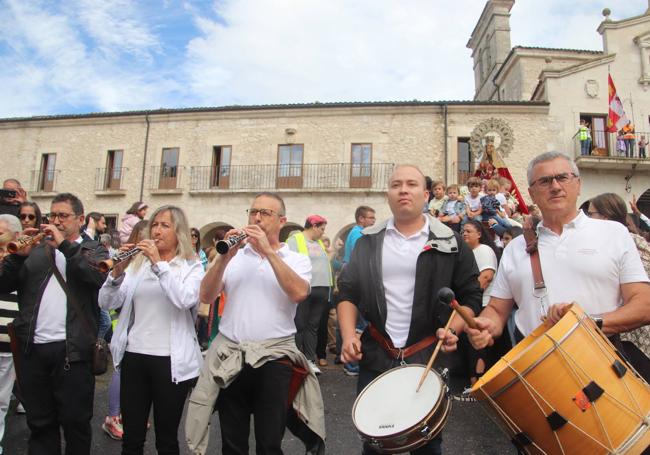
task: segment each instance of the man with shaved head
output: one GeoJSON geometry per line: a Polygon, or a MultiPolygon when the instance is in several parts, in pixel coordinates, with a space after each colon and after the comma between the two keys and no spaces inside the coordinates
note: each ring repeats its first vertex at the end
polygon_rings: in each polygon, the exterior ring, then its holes
{"type": "MultiPolygon", "coordinates": [[[[337,309],[343,342],[342,357],[343,362],[359,361],[360,370],[357,388],[358,393],[375,378],[403,362],[426,364],[438,339],[443,339],[442,352],[449,352],[456,349],[457,335],[463,328],[462,319],[454,320],[449,331],[443,330],[451,310],[438,301],[437,292],[443,287],[450,287],[455,291],[458,301],[477,315],[481,305],[481,291],[478,281],[478,269],[471,249],[461,240],[460,236],[435,218],[423,213],[422,208],[428,199],[424,175],[415,165],[401,165],[396,168],[390,178],[387,199],[393,217],[365,229],[362,237],[357,241],[349,262],[340,275],[338,282],[340,302],[337,309]],[[370,323],[359,340],[354,334],[357,311],[370,323]]],[[[424,446],[412,452],[419,455],[441,454],[441,438],[439,434],[424,446]]],[[[363,454],[377,453],[369,446],[364,445],[363,454]]]]}

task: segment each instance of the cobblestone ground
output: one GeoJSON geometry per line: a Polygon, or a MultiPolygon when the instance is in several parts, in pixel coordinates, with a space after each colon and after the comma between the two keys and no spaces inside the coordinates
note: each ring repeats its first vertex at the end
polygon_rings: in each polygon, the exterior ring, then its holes
{"type": "MultiPolygon", "coordinates": [[[[508,440],[487,416],[479,404],[472,402],[453,401],[451,414],[443,433],[443,452],[449,454],[516,454],[508,440]]],[[[320,379],[323,396],[325,402],[328,454],[360,454],[362,445],[352,424],[351,409],[355,398],[356,378],[346,376],[338,365],[331,365],[323,368],[324,372],[320,379]]],[[[107,409],[107,387],[111,371],[97,379],[93,425],[93,454],[120,454],[121,444],[109,438],[100,428],[107,409]]],[[[13,402],[6,423],[6,432],[3,445],[5,454],[27,454],[28,431],[24,415],[16,415],[13,402]]],[[[304,448],[300,442],[287,431],[283,444],[284,453],[288,455],[304,454],[304,448]]],[[[221,445],[218,421],[216,414],[212,420],[209,454],[219,454],[221,445]]],[[[153,431],[149,431],[145,454],[156,455],[153,431]]],[[[182,428],[178,431],[182,455],[190,453],[184,442],[184,433],[182,428]]],[[[452,388],[463,387],[456,381],[452,381],[452,388]]],[[[251,448],[255,444],[251,439],[251,448]]]]}

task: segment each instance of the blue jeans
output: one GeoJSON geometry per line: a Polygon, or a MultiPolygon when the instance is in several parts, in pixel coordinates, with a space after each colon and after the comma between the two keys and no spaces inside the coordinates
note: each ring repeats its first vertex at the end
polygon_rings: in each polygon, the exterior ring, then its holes
{"type": "Polygon", "coordinates": [[[100,309],[99,321],[98,338],[105,338],[108,331],[111,326],[111,318],[108,310],[100,309]]]}
{"type": "Polygon", "coordinates": [[[498,234],[496,235],[502,236],[504,232],[510,228],[511,226],[509,222],[498,215],[490,215],[486,217],[489,221],[491,219],[495,220],[497,224],[492,225],[491,228],[498,234]]]}
{"type": "Polygon", "coordinates": [[[588,155],[590,154],[591,144],[591,139],[585,139],[587,140],[582,140],[580,141],[581,149],[581,155],[588,155]]]}
{"type": "MultiPolygon", "coordinates": [[[[422,447],[410,452],[413,455],[442,455],[442,433],[440,433],[422,447]]],[[[381,374],[361,367],[358,379],[357,388],[357,395],[359,395],[366,386],[381,374]]],[[[364,444],[363,448],[362,455],[372,455],[380,453],[365,444],[364,444]]],[[[399,366],[399,361],[396,360],[394,366],[395,367],[399,366]]]]}

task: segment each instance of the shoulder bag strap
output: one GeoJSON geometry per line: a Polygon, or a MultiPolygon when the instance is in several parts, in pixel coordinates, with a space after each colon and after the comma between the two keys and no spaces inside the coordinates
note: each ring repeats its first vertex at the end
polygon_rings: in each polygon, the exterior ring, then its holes
{"type": "Polygon", "coordinates": [[[61,273],[56,265],[55,258],[55,250],[50,245],[46,245],[46,256],[48,257],[53,273],[66,295],[68,301],[82,322],[82,325],[93,341],[97,338],[97,333],[93,333],[91,326],[84,314],[82,310],[77,303],[61,273]]]}

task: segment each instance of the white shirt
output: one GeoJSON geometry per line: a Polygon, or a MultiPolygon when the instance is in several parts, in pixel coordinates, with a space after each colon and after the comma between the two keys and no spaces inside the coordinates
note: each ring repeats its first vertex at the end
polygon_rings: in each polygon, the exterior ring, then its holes
{"type": "Polygon", "coordinates": [[[428,239],[429,231],[429,222],[428,217],[423,217],[425,222],[422,228],[416,233],[406,237],[396,229],[392,218],[388,220],[382,250],[382,278],[387,308],[386,332],[390,337],[395,347],[405,347],[408,338],[411,321],[415,283],[417,259],[428,239]]]}
{"type": "Polygon", "coordinates": [[[467,204],[472,211],[475,211],[482,206],[480,200],[481,196],[480,194],[475,198],[473,198],[469,193],[465,198],[467,204]]]}
{"type": "Polygon", "coordinates": [[[199,288],[204,272],[200,261],[181,259],[177,257],[170,262],[160,261],[153,267],[149,260],[144,260],[139,268],[134,269],[133,264],[128,267],[125,274],[115,279],[109,274],[106,281],[100,290],[98,302],[100,307],[108,310],[121,308],[120,316],[111,341],[112,358],[116,369],[120,367],[129,339],[129,334],[134,317],[134,297],[141,281],[152,273],[157,275],[158,284],[167,298],[167,303],[173,305],[172,316],[169,327],[171,380],[176,383],[197,377],[202,363],[202,359],[195,328],[196,307],[199,303],[199,288]]]}
{"type": "MultiPolygon", "coordinates": [[[[56,277],[52,274],[44,291],[40,302],[34,336],[34,344],[42,344],[66,340],[67,298],[65,292],[56,277]]],[[[66,260],[65,255],[55,248],[55,263],[64,280],[67,281],[66,272],[66,260]]],[[[81,236],[74,241],[80,244],[83,240],[81,236]]]]}
{"type": "MultiPolygon", "coordinates": [[[[589,218],[580,211],[574,219],[563,227],[563,232],[559,236],[541,223],[538,227],[538,245],[544,280],[548,291],[547,305],[576,301],[588,314],[595,315],[612,311],[622,304],[620,284],[649,281],[634,243],[626,228],[620,223],[589,218]]],[[[515,300],[519,308],[515,316],[515,322],[522,334],[527,335],[539,325],[542,312],[539,299],[533,295],[533,280],[529,256],[525,251],[525,240],[522,235],[511,241],[504,251],[491,293],[493,297],[515,300]]]]}
{"type": "MultiPolygon", "coordinates": [[[[480,245],[472,250],[480,273],[484,270],[493,270],[496,274],[498,263],[496,255],[492,248],[484,244],[478,244],[480,245]]],[[[483,292],[482,303],[484,307],[488,305],[490,297],[490,292],[494,283],[494,278],[488,285],[486,289],[483,292]]]]}
{"type": "MultiPolygon", "coordinates": [[[[175,308],[163,290],[157,277],[149,266],[143,271],[143,275],[136,288],[133,295],[133,323],[128,332],[126,351],[135,353],[159,356],[170,356],[170,342],[171,322],[175,308]]],[[[176,258],[169,263],[171,273],[177,273],[180,266],[179,260],[176,258]]]]}
{"type": "MultiPolygon", "coordinates": [[[[249,341],[259,341],[290,336],[296,333],[294,320],[297,306],[287,295],[281,287],[268,260],[260,255],[248,244],[234,256],[225,268],[223,279],[226,301],[222,318],[219,324],[219,331],[228,338],[238,343],[249,341]]],[[[277,253],[284,262],[308,284],[311,279],[311,260],[306,256],[292,251],[284,243],[277,253]]]]}

